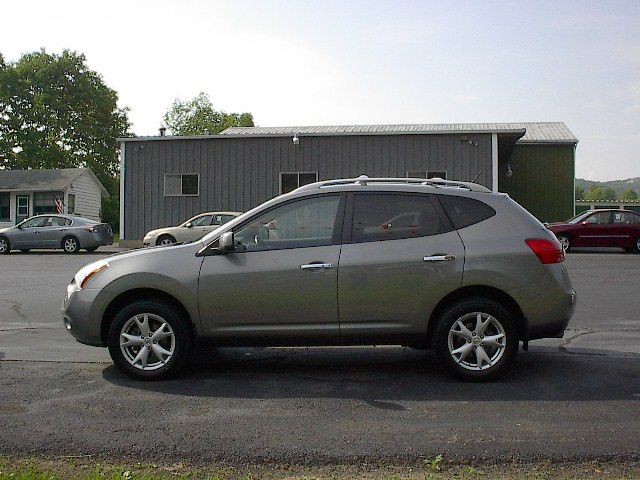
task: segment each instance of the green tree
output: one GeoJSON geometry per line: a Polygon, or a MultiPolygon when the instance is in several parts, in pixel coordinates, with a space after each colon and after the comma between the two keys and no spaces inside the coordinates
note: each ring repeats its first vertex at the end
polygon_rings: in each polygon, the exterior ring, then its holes
{"type": "Polygon", "coordinates": [[[613,188],[607,188],[604,190],[605,200],[617,200],[618,198],[618,196],[616,192],[613,188]]]}
{"type": "Polygon", "coordinates": [[[637,193],[632,189],[628,189],[623,193],[622,200],[627,201],[637,201],[639,197],[637,193]]]}
{"type": "Polygon", "coordinates": [[[590,189],[585,195],[585,200],[592,201],[601,201],[616,200],[617,196],[616,192],[611,188],[606,188],[602,187],[604,186],[593,184],[590,189]]]}
{"type": "Polygon", "coordinates": [[[0,167],[47,168],[90,167],[110,193],[116,193],[117,187],[114,178],[118,172],[118,145],[115,138],[129,135],[129,126],[127,111],[117,106],[118,94],[105,85],[101,76],[87,66],[85,56],[65,49],[60,56],[42,51],[24,54],[18,61],[7,63],[0,54],[0,167]]]}
{"type": "Polygon", "coordinates": [[[575,188],[575,200],[583,200],[585,196],[585,192],[583,187],[579,185],[578,184],[575,188]]]}
{"type": "Polygon", "coordinates": [[[175,99],[172,105],[164,115],[164,123],[173,135],[205,135],[216,134],[229,127],[236,126],[254,126],[253,117],[251,113],[227,113],[215,110],[209,97],[206,93],[202,92],[194,98],[190,100],[183,101],[179,99],[175,99]]]}

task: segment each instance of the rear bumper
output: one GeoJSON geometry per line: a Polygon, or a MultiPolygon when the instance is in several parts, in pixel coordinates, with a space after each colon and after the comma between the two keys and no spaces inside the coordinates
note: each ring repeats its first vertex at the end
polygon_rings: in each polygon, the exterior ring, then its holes
{"type": "Polygon", "coordinates": [[[532,340],[544,338],[561,338],[574,313],[577,300],[577,296],[570,284],[559,284],[550,279],[549,283],[541,286],[522,289],[510,292],[521,308],[527,323],[526,340],[532,340]]]}

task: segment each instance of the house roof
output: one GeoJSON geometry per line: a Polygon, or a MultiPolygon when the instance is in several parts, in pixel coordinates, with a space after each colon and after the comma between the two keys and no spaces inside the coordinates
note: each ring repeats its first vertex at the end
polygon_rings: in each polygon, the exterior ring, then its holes
{"type": "Polygon", "coordinates": [[[261,136],[310,135],[318,136],[325,135],[374,135],[407,134],[486,133],[524,133],[517,143],[560,143],[575,144],[579,141],[563,122],[525,122],[523,123],[463,123],[429,124],[370,125],[313,126],[273,127],[230,127],[223,131],[220,135],[241,136],[261,136]]]}
{"type": "Polygon", "coordinates": [[[51,191],[64,189],[71,185],[72,182],[84,174],[88,174],[98,185],[103,197],[108,197],[109,195],[107,191],[90,168],[69,168],[65,169],[0,170],[0,191],[19,191],[23,190],[34,191],[51,191]]]}

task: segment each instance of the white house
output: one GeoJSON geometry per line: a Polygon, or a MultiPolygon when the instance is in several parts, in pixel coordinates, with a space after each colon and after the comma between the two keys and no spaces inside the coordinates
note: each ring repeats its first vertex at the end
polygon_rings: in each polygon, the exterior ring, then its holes
{"type": "Polygon", "coordinates": [[[8,226],[13,225],[31,216],[44,213],[57,213],[56,201],[62,203],[62,213],[73,214],[100,221],[101,213],[101,200],[110,196],[90,168],[70,168],[68,169],[34,170],[0,170],[0,226],[8,226]]]}

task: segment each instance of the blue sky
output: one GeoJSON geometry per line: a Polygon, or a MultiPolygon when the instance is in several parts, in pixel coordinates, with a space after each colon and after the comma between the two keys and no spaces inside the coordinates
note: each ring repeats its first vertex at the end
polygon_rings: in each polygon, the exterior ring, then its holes
{"type": "Polygon", "coordinates": [[[163,114],[174,98],[189,98],[205,90],[218,108],[228,111],[250,111],[261,126],[338,124],[542,121],[564,121],[580,140],[577,152],[577,176],[600,180],[640,176],[640,9],[640,1],[600,2],[476,2],[303,2],[127,1],[96,2],[15,0],[3,3],[3,26],[0,30],[0,50],[9,61],[42,47],[54,53],[66,47],[85,53],[89,62],[120,95],[121,106],[128,106],[136,135],[156,134],[163,114]]]}

